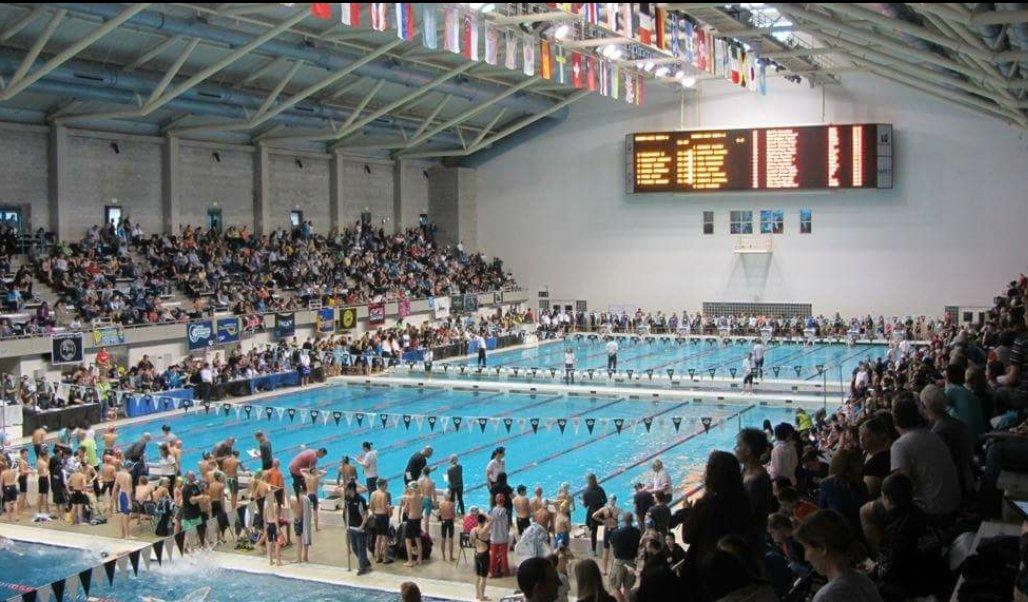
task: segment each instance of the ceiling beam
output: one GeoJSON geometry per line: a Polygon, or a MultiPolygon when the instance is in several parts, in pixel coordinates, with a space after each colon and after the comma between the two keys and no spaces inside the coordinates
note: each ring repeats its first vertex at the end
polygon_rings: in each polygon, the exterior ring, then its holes
{"type": "Polygon", "coordinates": [[[567,48],[592,48],[611,44],[616,45],[620,45],[634,43],[630,38],[618,37],[595,38],[580,40],[565,41],[560,44],[567,48]]]}
{"type": "Polygon", "coordinates": [[[415,138],[419,137],[434,121],[438,115],[453,97],[450,95],[445,95],[441,101],[437,103],[429,115],[425,118],[423,122],[414,133],[415,138]]]}
{"type": "Polygon", "coordinates": [[[61,23],[64,18],[67,14],[67,10],[61,9],[54,13],[45,27],[23,58],[19,66],[9,81],[8,86],[13,86],[20,82],[34,63],[61,23]]]}
{"type": "Polygon", "coordinates": [[[255,118],[262,115],[268,110],[284,89],[304,64],[304,61],[296,61],[284,75],[269,93],[255,114],[255,118]]]}
{"type": "Polygon", "coordinates": [[[199,38],[193,38],[182,51],[170,67],[166,70],[164,75],[158,84],[151,93],[145,104],[153,103],[164,91],[181,69],[200,42],[199,38]]]}
{"type": "Polygon", "coordinates": [[[263,77],[272,71],[289,63],[291,59],[285,56],[280,56],[270,60],[260,68],[243,78],[239,83],[234,86],[237,89],[242,88],[254,82],[263,77]]]}
{"type": "Polygon", "coordinates": [[[184,38],[182,35],[174,35],[165,38],[162,42],[151,48],[128,64],[121,69],[122,72],[129,73],[149,62],[174,45],[184,38]]]}
{"type": "Polygon", "coordinates": [[[19,83],[8,86],[0,95],[0,101],[5,101],[13,98],[37,81],[75,56],[83,50],[113,31],[134,16],[148,7],[150,3],[136,3],[128,6],[115,17],[104,23],[57,54],[44,63],[39,69],[23,78],[19,83]]]}
{"type": "MultiPolygon", "coordinates": [[[[571,13],[562,11],[548,11],[550,12],[529,13],[517,15],[494,15],[491,19],[496,25],[516,25],[542,22],[565,21],[580,21],[584,20],[584,15],[571,13]]],[[[488,14],[486,18],[491,18],[488,14]]]]}
{"type": "Polygon", "coordinates": [[[45,5],[41,5],[28,13],[5,29],[0,35],[0,42],[6,41],[14,36],[21,31],[39,17],[46,13],[47,9],[45,5]]]}

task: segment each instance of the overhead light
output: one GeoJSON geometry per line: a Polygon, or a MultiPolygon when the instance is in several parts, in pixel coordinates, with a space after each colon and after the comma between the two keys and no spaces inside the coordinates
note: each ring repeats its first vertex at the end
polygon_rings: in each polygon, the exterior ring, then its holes
{"type": "Polygon", "coordinates": [[[666,66],[659,66],[654,72],[654,76],[658,78],[664,77],[670,72],[670,68],[666,66]]]}
{"type": "Polygon", "coordinates": [[[487,3],[482,6],[481,11],[484,15],[485,14],[491,13],[495,11],[496,7],[495,3],[487,3]]]}
{"type": "Polygon", "coordinates": [[[556,39],[562,40],[566,38],[570,32],[570,27],[566,24],[560,24],[556,29],[554,35],[556,39]]]}
{"type": "Polygon", "coordinates": [[[606,57],[613,60],[619,59],[622,55],[622,51],[620,47],[613,44],[609,44],[601,48],[601,54],[606,57]]]}
{"type": "Polygon", "coordinates": [[[686,76],[681,79],[681,85],[685,88],[691,88],[695,86],[697,82],[696,77],[692,76],[686,76]]]}

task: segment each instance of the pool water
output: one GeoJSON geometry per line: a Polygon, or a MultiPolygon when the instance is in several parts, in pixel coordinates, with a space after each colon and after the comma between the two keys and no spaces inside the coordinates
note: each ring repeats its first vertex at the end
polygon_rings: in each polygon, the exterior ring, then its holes
{"type": "MultiPolygon", "coordinates": [[[[160,433],[160,425],[166,423],[184,443],[182,470],[195,470],[203,452],[230,436],[236,437],[245,467],[256,470],[260,464],[245,452],[257,446],[252,435],[259,429],[267,434],[284,473],[290,460],[303,449],[325,447],[330,454],[319,465],[330,470],[327,480],[335,481],[335,468],[344,455],[358,456],[362,440],[371,441],[379,452],[379,476],[389,479],[394,496],[403,490],[400,480],[410,455],[430,444],[435,451],[428,465],[441,469],[433,475],[439,489],[446,487],[443,478],[450,454],[457,454],[464,468],[465,502],[482,506],[488,501],[484,472],[494,448],[505,446],[510,485],[542,486],[547,497],[555,495],[561,483],[567,481],[575,491],[583,485],[586,472],[594,472],[608,492],[628,500],[632,483],[646,477],[652,458],[661,457],[677,485],[699,473],[711,449],[732,449],[739,427],[760,426],[765,418],[774,423],[793,422],[795,410],[761,405],[758,398],[750,405],[724,405],[696,400],[662,401],[624,397],[591,397],[560,395],[476,392],[447,389],[337,385],[302,392],[284,394],[256,402],[248,420],[245,412],[224,414],[216,404],[206,414],[202,407],[119,429],[119,445],[127,445],[145,432],[160,433]],[[268,421],[263,407],[299,409],[293,422],[276,411],[268,421]],[[438,417],[435,428],[413,418],[408,429],[401,418],[404,414],[438,417]],[[335,419],[309,421],[310,409],[316,409],[322,417],[335,411],[347,413],[336,425],[335,419]],[[378,417],[366,416],[359,426],[354,412],[389,414],[390,420],[384,429],[378,417]],[[453,430],[452,417],[461,417],[461,430],[453,430]],[[711,417],[712,427],[707,433],[702,418],[711,417]],[[555,420],[567,418],[563,434],[555,420]],[[513,417],[509,432],[501,417],[513,417]],[[532,419],[539,419],[537,432],[531,428],[532,419]],[[625,421],[620,434],[616,426],[618,419],[625,421]],[[482,429],[477,418],[490,418],[482,429]],[[591,434],[587,425],[595,419],[591,434]]],[[[148,445],[148,457],[156,461],[157,445],[148,445]]],[[[574,519],[585,521],[580,509],[574,519]]]]}
{"type": "MultiPolygon", "coordinates": [[[[141,561],[138,575],[117,571],[113,586],[104,578],[98,580],[94,576],[89,596],[107,601],[134,602],[146,599],[166,601],[213,602],[240,602],[258,599],[269,602],[285,602],[300,599],[315,602],[391,602],[397,599],[397,593],[357,588],[250,573],[224,568],[214,556],[203,552],[184,556],[176,556],[173,562],[166,562],[162,565],[153,562],[148,570],[141,561]]],[[[99,553],[32,543],[13,542],[0,551],[0,594],[3,599],[22,594],[25,587],[40,587],[62,578],[66,578],[103,561],[99,553]]],[[[79,587],[77,600],[86,600],[79,587]]]]}
{"type": "MultiPolygon", "coordinates": [[[[640,375],[651,369],[655,374],[664,375],[671,368],[677,376],[684,377],[692,371],[699,376],[708,377],[713,368],[715,376],[741,379],[743,360],[752,348],[752,342],[731,342],[724,346],[709,343],[714,339],[676,339],[660,337],[624,337],[619,340],[618,371],[632,370],[640,375]]],[[[850,346],[845,344],[829,343],[808,346],[803,344],[773,342],[765,350],[764,379],[822,380],[817,366],[824,366],[829,380],[847,382],[861,361],[877,359],[886,355],[887,346],[879,344],[861,344],[850,346]]],[[[562,341],[544,342],[537,346],[488,353],[487,366],[542,370],[553,368],[563,370],[565,348],[570,348],[575,352],[575,369],[581,372],[592,369],[602,373],[607,367],[606,342],[603,338],[573,335],[562,341]]],[[[470,366],[477,365],[477,358],[473,356],[457,361],[470,366]]]]}

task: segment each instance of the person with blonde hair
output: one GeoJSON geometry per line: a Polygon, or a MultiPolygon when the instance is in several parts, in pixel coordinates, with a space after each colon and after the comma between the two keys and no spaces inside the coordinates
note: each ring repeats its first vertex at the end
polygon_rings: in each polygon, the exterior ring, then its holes
{"type": "Polygon", "coordinates": [[[575,564],[574,572],[578,595],[577,602],[615,602],[615,598],[606,591],[600,569],[594,560],[587,558],[575,564]]]}

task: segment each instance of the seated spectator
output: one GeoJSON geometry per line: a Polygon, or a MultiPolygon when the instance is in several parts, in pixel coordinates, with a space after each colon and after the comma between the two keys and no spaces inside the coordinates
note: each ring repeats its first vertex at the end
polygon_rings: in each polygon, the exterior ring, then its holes
{"type": "Polygon", "coordinates": [[[949,413],[952,407],[948,396],[936,385],[929,385],[920,392],[920,399],[932,432],[936,434],[943,440],[956,467],[962,493],[966,495],[971,494],[975,488],[974,475],[972,470],[974,443],[966,424],[949,413]]]}
{"type": "Polygon", "coordinates": [[[867,500],[867,493],[862,474],[862,459],[859,450],[851,448],[843,448],[835,453],[830,464],[829,477],[822,481],[819,488],[819,508],[834,510],[846,518],[854,532],[860,532],[860,521],[859,512],[861,507],[867,500]]]}
{"type": "Polygon", "coordinates": [[[853,548],[858,545],[845,518],[833,510],[819,510],[801,523],[796,533],[796,538],[805,548],[805,558],[815,570],[829,581],[814,595],[813,602],[882,602],[874,582],[867,576],[854,570],[852,566],[853,548]]]}
{"type": "Polygon", "coordinates": [[[935,595],[941,599],[945,598],[948,579],[940,547],[933,543],[939,540],[927,536],[929,532],[928,522],[924,514],[915,504],[913,494],[913,482],[905,475],[897,473],[889,476],[882,484],[882,502],[888,516],[873,574],[878,583],[879,591],[885,600],[904,600],[935,595]]]}

